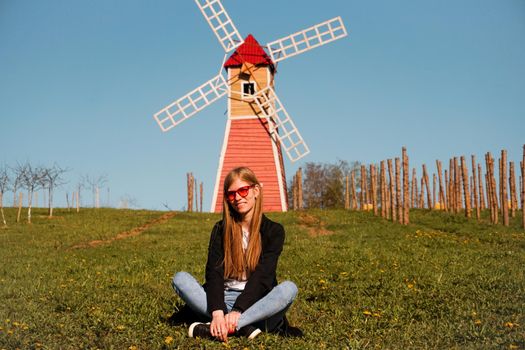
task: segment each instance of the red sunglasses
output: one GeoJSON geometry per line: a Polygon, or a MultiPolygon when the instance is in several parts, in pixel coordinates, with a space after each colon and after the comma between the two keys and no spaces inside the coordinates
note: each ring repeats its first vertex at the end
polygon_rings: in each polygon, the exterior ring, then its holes
{"type": "Polygon", "coordinates": [[[235,200],[236,196],[236,194],[238,194],[243,198],[244,198],[248,195],[250,188],[254,187],[256,185],[247,185],[249,186],[244,186],[239,188],[235,191],[228,191],[225,193],[225,197],[226,197],[228,201],[232,202],[235,200]]]}

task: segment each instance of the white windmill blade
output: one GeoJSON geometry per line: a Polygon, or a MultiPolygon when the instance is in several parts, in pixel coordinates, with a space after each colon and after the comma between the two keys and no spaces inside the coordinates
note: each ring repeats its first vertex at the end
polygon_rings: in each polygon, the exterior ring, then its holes
{"type": "Polygon", "coordinates": [[[305,156],[310,152],[308,147],[301,136],[292,120],[276,95],[272,87],[269,86],[257,92],[253,97],[253,99],[265,116],[269,118],[275,123],[273,128],[270,129],[271,136],[275,141],[279,140],[286,153],[292,162],[294,162],[305,156]]]}
{"type": "Polygon", "coordinates": [[[334,18],[298,32],[272,42],[268,43],[267,46],[271,58],[275,63],[304,52],[344,37],[347,36],[347,31],[340,16],[334,18]]]}
{"type": "Polygon", "coordinates": [[[213,31],[226,52],[228,52],[236,48],[242,44],[243,40],[228,14],[225,10],[220,0],[195,0],[199,8],[213,31]]]}
{"type": "Polygon", "coordinates": [[[155,114],[154,117],[161,129],[165,132],[194,115],[198,112],[228,93],[228,85],[222,74],[219,74],[194,90],[165,107],[155,114]]]}

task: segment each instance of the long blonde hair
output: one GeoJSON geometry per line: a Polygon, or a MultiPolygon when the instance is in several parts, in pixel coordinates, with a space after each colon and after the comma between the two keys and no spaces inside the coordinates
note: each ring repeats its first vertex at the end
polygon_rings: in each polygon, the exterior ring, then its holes
{"type": "Polygon", "coordinates": [[[229,172],[224,181],[223,210],[223,222],[224,232],[223,236],[224,256],[224,277],[241,280],[244,274],[248,277],[255,269],[258,263],[261,252],[261,246],[260,227],[262,219],[262,212],[263,194],[260,184],[252,170],[246,167],[238,167],[229,172]],[[231,206],[225,195],[231,185],[237,178],[259,188],[259,193],[255,200],[250,228],[250,238],[246,252],[243,251],[242,244],[242,216],[234,209],[231,206]]]}

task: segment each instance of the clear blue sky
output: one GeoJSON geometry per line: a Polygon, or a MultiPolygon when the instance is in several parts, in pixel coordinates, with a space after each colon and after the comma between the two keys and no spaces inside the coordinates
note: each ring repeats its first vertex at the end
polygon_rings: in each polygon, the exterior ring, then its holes
{"type": "MultiPolygon", "coordinates": [[[[218,73],[224,53],[193,0],[45,0],[0,0],[0,164],[14,165],[19,162],[48,165],[55,163],[72,170],[66,175],[70,182],[57,193],[58,204],[64,205],[64,191],[72,189],[82,174],[108,175],[112,206],[125,194],[135,198],[140,207],[162,209],[165,202],[174,210],[185,206],[185,173],[190,171],[205,184],[205,209],[209,209],[225,124],[226,98],[167,133],[162,133],[152,117],[155,112],[218,73]]],[[[334,162],[338,159],[371,163],[400,155],[402,145],[407,146],[412,166],[420,167],[423,162],[433,169],[436,158],[446,162],[453,156],[476,154],[480,160],[486,151],[497,153],[503,148],[508,150],[510,160],[519,160],[525,139],[525,2],[521,0],[363,1],[332,0],[318,1],[222,1],[242,36],[252,34],[263,44],[333,17],[341,15],[349,32],[348,37],[280,63],[276,84],[277,93],[311,149],[311,154],[296,164],[285,163],[288,176],[305,162],[334,162]]],[[[91,196],[85,193],[86,202],[91,204],[91,196]]]]}

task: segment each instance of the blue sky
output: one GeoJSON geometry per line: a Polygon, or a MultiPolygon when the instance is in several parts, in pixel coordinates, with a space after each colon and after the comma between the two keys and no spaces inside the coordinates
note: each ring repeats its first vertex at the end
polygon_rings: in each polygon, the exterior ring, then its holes
{"type": "MultiPolygon", "coordinates": [[[[19,162],[47,165],[55,163],[71,169],[66,177],[69,181],[57,194],[57,203],[64,205],[64,191],[71,191],[81,175],[108,175],[111,205],[117,205],[120,197],[127,195],[135,199],[140,207],[164,209],[164,203],[174,210],[185,206],[185,173],[191,171],[205,186],[205,209],[209,209],[226,120],[226,100],[222,99],[168,133],[162,133],[152,117],[155,112],[218,73],[224,53],[193,0],[109,0],[0,0],[0,164],[14,165],[19,162]]],[[[297,163],[285,162],[288,176],[306,162],[334,162],[339,159],[369,163],[399,156],[403,145],[407,147],[412,166],[419,168],[424,162],[433,170],[436,158],[448,163],[449,157],[474,154],[481,160],[487,150],[497,155],[501,149],[508,149],[510,160],[519,161],[525,136],[525,2],[521,0],[489,1],[485,0],[401,1],[279,1],[223,0],[223,4],[242,35],[253,34],[261,45],[336,16],[342,16],[349,34],[346,38],[281,62],[275,89],[311,150],[308,156],[297,163]]],[[[85,193],[86,204],[91,204],[91,196],[85,193]]]]}

